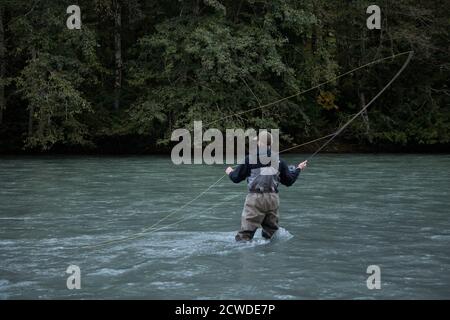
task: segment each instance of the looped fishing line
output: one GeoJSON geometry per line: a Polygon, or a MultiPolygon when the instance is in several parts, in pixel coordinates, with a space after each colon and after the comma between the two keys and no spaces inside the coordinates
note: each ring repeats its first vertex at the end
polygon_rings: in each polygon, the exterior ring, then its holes
{"type": "MultiPolygon", "coordinates": [[[[382,90],[375,95],[366,105],[334,133],[285,149],[278,153],[281,153],[307,145],[328,138],[307,160],[311,159],[316,155],[340,134],[344,129],[367,109],[373,102],[377,100],[382,93],[393,83],[404,70],[410,62],[414,53],[415,52],[411,50],[373,61],[346,72],[310,88],[295,94],[283,98],[264,105],[260,105],[257,107],[230,115],[208,123],[205,125],[209,125],[227,118],[246,113],[274,105],[281,102],[306,93],[361,69],[376,63],[403,55],[408,54],[408,57],[401,68],[388,83],[384,86],[382,90]]],[[[182,206],[176,209],[152,225],[131,236],[111,240],[92,245],[83,246],[83,248],[93,248],[143,237],[148,231],[158,231],[165,228],[185,221],[188,218],[184,218],[171,224],[155,229],[160,223],[166,220],[198,199],[221,181],[227,175],[225,174],[201,193],[182,206]]],[[[230,200],[228,197],[226,200],[218,203],[200,212],[196,213],[196,215],[202,213],[230,200]]]]}

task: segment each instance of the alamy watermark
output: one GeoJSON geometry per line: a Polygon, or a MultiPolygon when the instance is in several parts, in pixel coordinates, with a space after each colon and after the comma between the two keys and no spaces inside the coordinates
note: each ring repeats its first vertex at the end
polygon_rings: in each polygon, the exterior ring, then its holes
{"type": "Polygon", "coordinates": [[[366,13],[371,15],[367,18],[366,23],[368,29],[370,30],[377,29],[381,29],[381,10],[379,6],[377,5],[371,5],[366,9],[366,13]]]}
{"type": "MultiPolygon", "coordinates": [[[[66,25],[68,29],[72,30],[77,29],[77,30],[81,29],[81,8],[77,5],[71,5],[66,8],[66,13],[71,15],[66,19],[66,25]]],[[[381,29],[381,10],[379,6],[374,4],[367,7],[366,12],[368,14],[370,14],[366,21],[367,28],[371,30],[376,29],[381,29]]]]}
{"type": "Polygon", "coordinates": [[[379,266],[377,265],[369,265],[366,270],[366,273],[371,275],[367,278],[366,282],[367,288],[370,290],[377,289],[381,289],[381,270],[379,266]]]}
{"type": "Polygon", "coordinates": [[[254,129],[226,129],[225,136],[220,130],[213,128],[207,130],[203,133],[202,121],[194,121],[194,127],[191,131],[185,128],[173,130],[171,137],[171,141],[179,142],[173,148],[171,154],[171,159],[174,164],[232,164],[236,163],[240,164],[244,163],[247,153],[249,154],[248,161],[249,164],[256,164],[258,161],[264,165],[270,164],[270,166],[278,168],[278,160],[277,155],[279,151],[279,129],[261,129],[257,131],[254,129]],[[248,152],[246,152],[246,147],[248,141],[248,152]],[[203,147],[204,142],[208,144],[203,147]],[[190,134],[193,130],[193,136],[190,134]]]}
{"type": "Polygon", "coordinates": [[[66,25],[69,30],[77,29],[81,29],[81,11],[79,6],[75,5],[71,5],[66,9],[66,13],[71,15],[67,18],[66,23],[66,25]]]}
{"type": "Polygon", "coordinates": [[[77,289],[81,289],[81,271],[79,266],[75,265],[71,265],[66,269],[66,273],[71,275],[67,278],[66,283],[66,285],[69,290],[77,289]]]}

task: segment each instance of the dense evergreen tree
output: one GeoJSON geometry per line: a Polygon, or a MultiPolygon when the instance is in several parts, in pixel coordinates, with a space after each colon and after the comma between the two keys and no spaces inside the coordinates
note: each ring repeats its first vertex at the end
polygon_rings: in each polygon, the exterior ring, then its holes
{"type": "Polygon", "coordinates": [[[404,146],[416,149],[422,145],[446,147],[450,144],[449,35],[449,7],[445,1],[381,0],[382,30],[368,30],[366,25],[368,1],[306,0],[169,0],[162,1],[81,0],[82,26],[80,30],[68,30],[66,9],[73,2],[62,0],[1,0],[0,9],[0,152],[65,150],[120,151],[142,152],[166,147],[172,130],[179,127],[191,127],[196,119],[215,127],[281,128],[283,145],[302,142],[332,132],[373,97],[392,77],[404,62],[404,56],[363,69],[320,88],[282,102],[246,113],[242,112],[294,94],[368,62],[400,52],[415,50],[414,60],[398,81],[359,119],[340,138],[340,142],[357,150],[362,146],[382,149],[404,146]]]}

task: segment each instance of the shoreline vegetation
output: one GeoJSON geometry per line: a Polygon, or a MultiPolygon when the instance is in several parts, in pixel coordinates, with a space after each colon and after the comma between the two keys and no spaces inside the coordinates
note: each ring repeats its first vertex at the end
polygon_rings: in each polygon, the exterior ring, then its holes
{"type": "MultiPolygon", "coordinates": [[[[450,151],[450,90],[448,83],[450,72],[450,13],[447,2],[440,0],[377,1],[381,11],[380,29],[368,29],[366,8],[373,3],[365,0],[346,2],[339,0],[223,0],[163,1],[125,0],[77,1],[81,14],[80,29],[69,29],[66,24],[68,2],[63,0],[48,1],[6,0],[0,8],[0,154],[170,154],[172,131],[177,128],[192,129],[194,121],[203,120],[207,128],[280,129],[280,149],[309,141],[335,131],[369,102],[389,82],[405,61],[406,55],[388,58],[400,53],[414,51],[412,61],[394,83],[334,141],[323,152],[355,153],[364,152],[404,152],[441,153],[450,151]],[[332,81],[355,68],[359,70],[332,81]]],[[[297,153],[313,152],[320,143],[291,151],[297,153]]]]}
{"type": "MultiPolygon", "coordinates": [[[[161,148],[150,148],[144,145],[135,147],[129,145],[127,141],[122,144],[119,143],[114,145],[113,143],[93,149],[84,149],[79,147],[59,146],[47,151],[33,150],[9,150],[0,152],[0,157],[5,156],[71,156],[146,156],[153,155],[170,156],[172,150],[168,147],[161,148]]],[[[409,146],[376,146],[360,145],[353,143],[343,143],[339,141],[334,141],[319,153],[324,154],[432,154],[450,154],[450,145],[431,145],[409,146]]],[[[289,154],[311,154],[319,148],[320,144],[317,144],[283,152],[284,155],[289,154]]]]}

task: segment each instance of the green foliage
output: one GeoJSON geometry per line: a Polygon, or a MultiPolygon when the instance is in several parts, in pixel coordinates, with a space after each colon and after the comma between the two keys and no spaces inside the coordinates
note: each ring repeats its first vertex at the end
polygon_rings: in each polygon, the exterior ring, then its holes
{"type": "Polygon", "coordinates": [[[382,32],[366,28],[366,9],[371,1],[359,0],[348,3],[335,0],[215,0],[121,1],[123,80],[120,94],[121,110],[113,110],[115,65],[114,28],[114,4],[113,0],[79,1],[82,12],[82,30],[68,30],[65,25],[68,1],[59,0],[50,2],[16,0],[6,2],[3,22],[6,42],[6,75],[0,81],[5,85],[7,106],[0,134],[12,129],[23,136],[21,148],[50,150],[56,146],[93,146],[106,137],[143,137],[166,146],[173,129],[182,127],[191,128],[194,120],[202,120],[206,127],[229,128],[280,128],[284,144],[297,143],[332,132],[371,99],[392,77],[404,61],[400,58],[366,68],[306,94],[271,104],[375,59],[411,49],[415,51],[414,61],[394,84],[369,110],[366,118],[357,119],[346,131],[345,138],[354,143],[387,146],[445,145],[450,143],[450,91],[448,87],[449,55],[445,44],[449,41],[448,10],[443,2],[433,0],[425,3],[413,0],[377,2],[382,9],[382,32]]]}
{"type": "Polygon", "coordinates": [[[23,91],[23,96],[29,103],[28,108],[34,111],[32,116],[37,123],[37,129],[33,130],[32,134],[28,136],[26,143],[26,147],[40,147],[45,150],[51,148],[55,143],[62,142],[77,145],[82,145],[87,143],[86,138],[88,131],[86,126],[78,120],[78,116],[84,112],[92,110],[89,102],[81,96],[80,92],[74,86],[78,80],[73,78],[73,73],[63,70],[63,66],[66,60],[59,57],[53,57],[45,54],[41,54],[36,58],[30,61],[17,79],[17,87],[23,91]],[[54,69],[48,67],[54,65],[54,69]]]}

